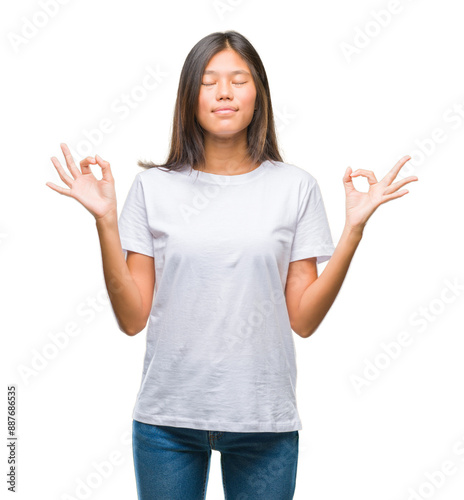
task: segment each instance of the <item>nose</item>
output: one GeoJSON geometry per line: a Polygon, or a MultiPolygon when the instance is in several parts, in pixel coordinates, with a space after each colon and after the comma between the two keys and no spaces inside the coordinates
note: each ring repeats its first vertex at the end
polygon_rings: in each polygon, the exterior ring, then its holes
{"type": "Polygon", "coordinates": [[[218,82],[217,89],[217,93],[216,97],[218,100],[225,99],[232,99],[233,97],[232,87],[230,83],[222,82],[218,82]]]}

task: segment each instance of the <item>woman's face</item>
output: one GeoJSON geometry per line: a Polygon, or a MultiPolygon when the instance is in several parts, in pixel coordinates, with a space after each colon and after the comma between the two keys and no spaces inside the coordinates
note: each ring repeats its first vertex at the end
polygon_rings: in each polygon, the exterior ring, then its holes
{"type": "Polygon", "coordinates": [[[256,88],[249,68],[245,61],[233,50],[226,49],[212,56],[205,70],[200,89],[196,117],[201,126],[210,134],[223,136],[236,134],[246,128],[250,123],[253,117],[256,97],[256,88]],[[233,108],[227,111],[218,111],[220,107],[233,108]]]}

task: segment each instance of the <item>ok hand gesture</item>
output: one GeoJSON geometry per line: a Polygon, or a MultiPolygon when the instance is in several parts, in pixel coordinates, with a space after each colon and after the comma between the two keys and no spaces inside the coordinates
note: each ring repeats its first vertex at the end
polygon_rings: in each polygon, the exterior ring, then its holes
{"type": "Polygon", "coordinates": [[[394,199],[401,197],[409,192],[406,188],[398,192],[398,189],[411,182],[418,180],[417,176],[410,176],[391,184],[407,161],[412,158],[409,156],[405,156],[396,163],[396,164],[385,176],[381,181],[377,181],[375,174],[369,170],[359,169],[353,172],[350,167],[348,167],[343,178],[346,196],[346,225],[357,230],[362,231],[369,218],[380,205],[394,199]],[[361,176],[367,177],[369,184],[369,188],[368,192],[360,192],[356,190],[352,181],[352,177],[361,176]]]}
{"type": "Polygon", "coordinates": [[[67,167],[72,177],[67,174],[56,157],[52,157],[51,159],[61,179],[70,189],[66,189],[56,185],[51,182],[45,184],[60,194],[74,198],[79,202],[97,219],[99,219],[111,214],[116,216],[117,212],[117,207],[114,180],[109,163],[96,154],[95,158],[89,156],[80,162],[81,171],[77,168],[67,145],[62,142],[60,145],[66,161],[67,167]],[[102,170],[102,179],[98,180],[91,171],[90,164],[98,164],[102,170]]]}

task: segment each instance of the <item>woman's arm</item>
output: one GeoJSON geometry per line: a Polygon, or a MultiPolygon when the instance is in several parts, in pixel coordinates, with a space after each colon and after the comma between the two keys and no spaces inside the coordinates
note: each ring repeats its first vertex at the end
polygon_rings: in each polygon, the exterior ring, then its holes
{"type": "Polygon", "coordinates": [[[378,181],[372,171],[360,169],[354,172],[348,167],[343,178],[346,196],[346,220],[345,227],[339,242],[320,277],[317,277],[316,257],[292,262],[289,267],[285,294],[290,321],[293,330],[305,339],[314,333],[332,305],[341,287],[354,254],[361,239],[365,225],[376,209],[382,204],[407,194],[409,190],[404,190],[397,192],[399,188],[410,182],[419,180],[416,176],[411,176],[392,184],[400,170],[411,157],[406,155],[392,168],[382,180],[378,181]],[[368,178],[369,186],[369,192],[360,192],[355,189],[351,178],[360,175],[368,178]]]}
{"type": "Polygon", "coordinates": [[[362,237],[362,231],[345,226],[341,238],[325,268],[318,278],[317,273],[316,257],[312,258],[291,262],[288,271],[286,291],[286,300],[292,329],[303,338],[307,338],[315,332],[332,305],[341,287],[356,249],[362,237]]]}
{"type": "Polygon", "coordinates": [[[67,185],[69,189],[62,188],[51,182],[46,182],[47,186],[61,194],[76,199],[94,216],[100,240],[104,274],[107,289],[118,324],[121,330],[128,335],[132,336],[140,332],[145,326],[150,312],[154,290],[155,274],[153,257],[132,252],[128,252],[126,263],[120,239],[117,215],[117,206],[114,180],[109,162],[105,161],[98,154],[94,158],[89,156],[80,162],[80,170],[75,164],[67,144],[61,143],[61,148],[65,158],[66,164],[71,176],[67,174],[56,157],[51,159],[62,181],[67,185]],[[102,179],[98,180],[92,173],[91,164],[98,165],[102,170],[102,179]]]}
{"type": "Polygon", "coordinates": [[[96,225],[100,242],[104,277],[112,307],[120,329],[129,336],[135,335],[145,328],[150,312],[153,298],[155,281],[154,258],[150,256],[129,251],[126,262],[120,240],[116,214],[112,213],[104,217],[96,219],[96,225]]]}

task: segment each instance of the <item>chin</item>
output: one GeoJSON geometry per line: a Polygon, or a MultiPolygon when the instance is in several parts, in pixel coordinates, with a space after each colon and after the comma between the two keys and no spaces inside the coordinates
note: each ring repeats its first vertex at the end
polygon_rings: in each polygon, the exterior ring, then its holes
{"type": "Polygon", "coordinates": [[[245,125],[244,127],[238,128],[234,128],[226,129],[228,128],[216,129],[209,129],[208,132],[209,134],[223,137],[226,136],[231,136],[236,135],[244,131],[247,127],[245,125]]]}
{"type": "Polygon", "coordinates": [[[233,135],[241,132],[249,126],[251,122],[251,119],[249,123],[243,123],[238,125],[230,122],[228,123],[222,123],[220,127],[216,124],[206,127],[202,127],[209,133],[215,135],[233,135]]]}

